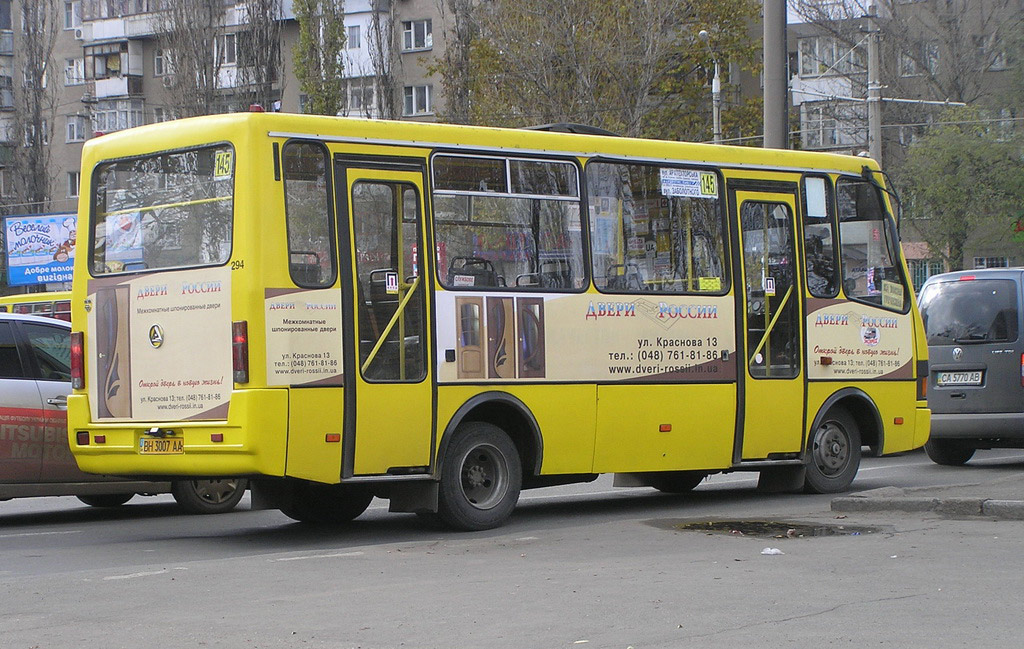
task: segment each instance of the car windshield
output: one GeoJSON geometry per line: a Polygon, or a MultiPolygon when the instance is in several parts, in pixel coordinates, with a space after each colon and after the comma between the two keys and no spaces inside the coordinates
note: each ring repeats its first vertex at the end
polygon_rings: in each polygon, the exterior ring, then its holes
{"type": "Polygon", "coordinates": [[[928,338],[928,343],[936,345],[1015,341],[1018,336],[1018,306],[1017,287],[1013,280],[999,279],[987,280],[947,281],[928,284],[922,291],[919,303],[928,338]]]}

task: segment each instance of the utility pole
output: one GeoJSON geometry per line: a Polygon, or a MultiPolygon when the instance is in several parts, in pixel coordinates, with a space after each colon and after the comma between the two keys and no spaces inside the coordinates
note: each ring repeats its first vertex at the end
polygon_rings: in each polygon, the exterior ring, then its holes
{"type": "Polygon", "coordinates": [[[713,140],[714,144],[721,144],[722,140],[721,115],[722,102],[721,91],[720,66],[718,56],[710,44],[710,34],[705,30],[700,30],[698,36],[705,44],[712,57],[714,68],[712,87],[713,127],[713,140]]]}
{"type": "Polygon", "coordinates": [[[764,148],[787,149],[789,140],[787,57],[786,32],[787,23],[786,10],[786,0],[764,0],[763,9],[763,44],[764,88],[763,92],[764,148]]]}
{"type": "Polygon", "coordinates": [[[882,122],[882,104],[880,75],[879,30],[876,21],[876,6],[872,3],[868,8],[867,18],[868,40],[867,73],[868,144],[868,152],[870,157],[880,164],[882,156],[881,126],[882,122]]]}

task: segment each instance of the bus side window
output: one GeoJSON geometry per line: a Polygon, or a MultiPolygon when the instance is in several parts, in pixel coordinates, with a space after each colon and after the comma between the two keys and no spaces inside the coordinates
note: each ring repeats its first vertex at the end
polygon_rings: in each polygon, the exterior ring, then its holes
{"type": "Polygon", "coordinates": [[[835,224],[832,205],[830,185],[826,177],[809,176],[804,178],[803,189],[803,229],[808,292],[813,296],[823,298],[834,298],[838,292],[837,271],[835,257],[835,224]]]}
{"type": "Polygon", "coordinates": [[[309,288],[320,288],[332,286],[336,276],[336,256],[333,244],[333,232],[327,173],[327,152],[320,144],[305,142],[289,142],[284,146],[282,156],[283,160],[286,218],[288,237],[289,271],[292,281],[299,286],[309,288]]]}
{"type": "Polygon", "coordinates": [[[903,312],[909,302],[898,265],[898,256],[890,220],[887,216],[879,191],[867,181],[839,178],[836,187],[840,234],[843,289],[847,297],[871,303],[881,307],[903,312]]]}

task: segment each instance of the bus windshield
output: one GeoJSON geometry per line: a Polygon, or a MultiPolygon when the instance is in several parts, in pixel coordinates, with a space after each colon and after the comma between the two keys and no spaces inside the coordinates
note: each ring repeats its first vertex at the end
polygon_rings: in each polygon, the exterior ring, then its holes
{"type": "Polygon", "coordinates": [[[93,192],[94,225],[90,267],[94,275],[133,271],[224,264],[230,255],[233,206],[233,150],[226,144],[111,162],[99,166],[94,175],[95,181],[93,192]]]}

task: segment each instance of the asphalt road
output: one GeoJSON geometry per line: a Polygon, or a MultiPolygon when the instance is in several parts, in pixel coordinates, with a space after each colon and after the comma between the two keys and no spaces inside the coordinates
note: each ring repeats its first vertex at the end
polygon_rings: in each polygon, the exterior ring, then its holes
{"type": "MultiPolygon", "coordinates": [[[[666,496],[649,489],[614,489],[608,476],[589,484],[526,492],[509,525],[486,533],[456,533],[428,527],[413,515],[389,514],[380,502],[349,527],[332,530],[307,528],[273,511],[244,511],[210,517],[182,515],[169,497],[137,498],[117,510],[92,509],[70,497],[0,502],[0,588],[4,602],[0,625],[0,645],[6,649],[217,647],[362,647],[592,647],[769,646],[1018,647],[1021,624],[1019,557],[1024,521],[946,520],[915,514],[836,515],[829,511],[830,496],[766,495],[755,490],[756,475],[718,475],[687,496],[666,496]],[[739,534],[748,520],[782,521],[780,537],[739,534]],[[727,520],[725,533],[679,530],[679,523],[727,520]],[[832,529],[836,536],[785,535],[799,523],[832,529]],[[768,547],[783,554],[761,554],[768,547]]],[[[1024,451],[988,451],[963,468],[938,467],[920,453],[865,459],[854,489],[957,484],[1024,471],[1024,451]]]]}

